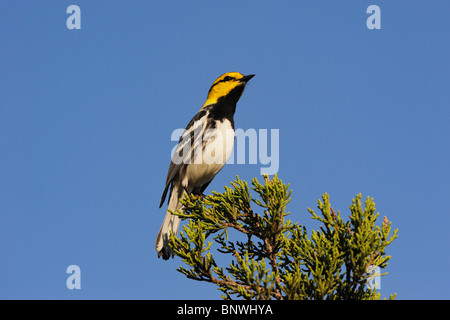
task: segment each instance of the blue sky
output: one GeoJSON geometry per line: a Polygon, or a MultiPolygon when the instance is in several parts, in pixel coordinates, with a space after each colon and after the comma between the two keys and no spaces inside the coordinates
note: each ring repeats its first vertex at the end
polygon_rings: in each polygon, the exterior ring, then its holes
{"type": "MultiPolygon", "coordinates": [[[[449,189],[450,23],[448,16],[450,1],[426,1],[318,1],[26,1],[1,1],[0,6],[0,248],[0,299],[220,299],[220,292],[212,285],[189,280],[175,270],[181,263],[177,258],[166,262],[157,259],[153,244],[166,210],[158,208],[174,143],[170,138],[173,129],[184,127],[204,102],[209,86],[220,75],[231,70],[254,75],[238,105],[235,120],[237,129],[279,129],[279,177],[292,185],[291,219],[306,224],[310,233],[313,227],[306,208],[316,208],[317,199],[325,192],[329,193],[333,207],[346,215],[355,194],[373,197],[381,216],[386,215],[400,235],[387,252],[392,258],[381,283],[382,298],[396,291],[398,299],[449,299],[449,189]],[[66,8],[73,3],[81,7],[81,30],[68,30],[66,8]],[[366,8],[373,3],[381,8],[381,30],[368,30],[366,8]],[[81,268],[81,290],[68,290],[66,268],[75,264],[81,268]]],[[[206,191],[220,190],[238,175],[245,181],[260,175],[261,164],[227,164],[206,191]]]]}

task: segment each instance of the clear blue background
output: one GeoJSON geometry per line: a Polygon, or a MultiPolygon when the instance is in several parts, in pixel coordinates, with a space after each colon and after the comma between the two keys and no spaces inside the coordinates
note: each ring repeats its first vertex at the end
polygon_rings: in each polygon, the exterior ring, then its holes
{"type": "MultiPolygon", "coordinates": [[[[322,193],[329,192],[333,207],[348,216],[351,199],[358,193],[373,197],[381,216],[386,215],[400,236],[386,252],[393,256],[381,283],[382,298],[397,291],[399,299],[449,299],[449,193],[450,38],[449,1],[277,1],[1,1],[0,10],[0,299],[220,299],[220,293],[213,285],[192,281],[175,271],[181,260],[158,261],[153,245],[166,209],[158,207],[174,143],[169,139],[174,129],[184,127],[204,102],[209,85],[223,72],[255,73],[238,105],[235,120],[237,128],[280,129],[280,178],[292,185],[291,219],[312,228],[307,207],[315,208],[322,193]],[[81,290],[66,289],[66,268],[73,263],[81,267],[81,290]],[[81,30],[66,29],[67,7],[73,3],[81,7],[81,30]],[[381,7],[381,30],[368,30],[366,8],[373,3],[381,7]]],[[[260,165],[226,165],[206,191],[220,190],[238,175],[247,181],[259,175],[260,165]]]]}

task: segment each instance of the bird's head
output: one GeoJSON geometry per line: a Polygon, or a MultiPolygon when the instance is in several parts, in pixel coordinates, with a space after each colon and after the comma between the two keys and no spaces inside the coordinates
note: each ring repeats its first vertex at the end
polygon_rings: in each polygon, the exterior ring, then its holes
{"type": "Polygon", "coordinates": [[[237,103],[244,90],[246,83],[255,76],[252,74],[245,76],[238,72],[230,72],[222,75],[216,79],[209,90],[206,102],[203,106],[205,106],[217,103],[221,99],[226,99],[231,101],[229,102],[237,103]]]}

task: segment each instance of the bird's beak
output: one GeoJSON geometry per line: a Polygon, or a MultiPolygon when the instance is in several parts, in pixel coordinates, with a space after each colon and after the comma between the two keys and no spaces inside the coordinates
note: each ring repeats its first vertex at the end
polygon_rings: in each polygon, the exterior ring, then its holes
{"type": "Polygon", "coordinates": [[[239,79],[240,82],[242,83],[246,83],[252,78],[256,75],[255,74],[251,74],[246,76],[245,76],[239,79]]]}

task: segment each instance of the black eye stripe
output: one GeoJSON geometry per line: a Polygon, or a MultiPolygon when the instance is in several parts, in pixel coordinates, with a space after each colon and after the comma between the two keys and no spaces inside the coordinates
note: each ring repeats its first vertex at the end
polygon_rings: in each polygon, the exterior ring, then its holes
{"type": "Polygon", "coordinates": [[[226,76],[225,78],[219,81],[212,85],[209,91],[210,92],[213,87],[220,83],[225,82],[232,80],[236,80],[236,78],[230,76],[226,76]]]}
{"type": "Polygon", "coordinates": [[[226,77],[218,82],[218,83],[221,82],[226,82],[231,80],[235,80],[235,78],[228,76],[226,76],[226,77]]]}

